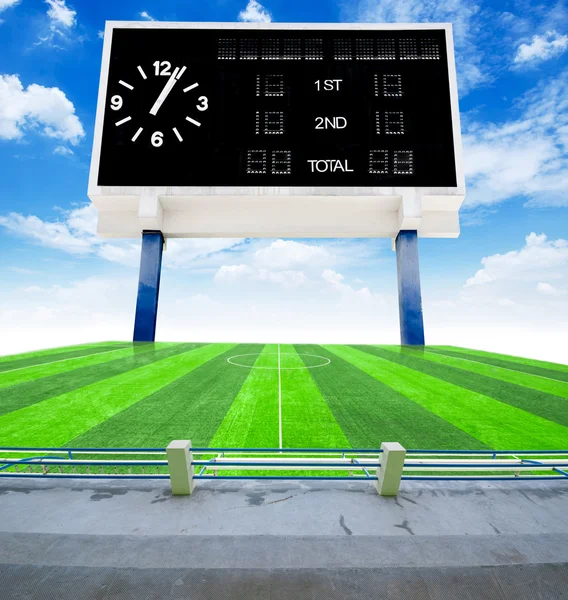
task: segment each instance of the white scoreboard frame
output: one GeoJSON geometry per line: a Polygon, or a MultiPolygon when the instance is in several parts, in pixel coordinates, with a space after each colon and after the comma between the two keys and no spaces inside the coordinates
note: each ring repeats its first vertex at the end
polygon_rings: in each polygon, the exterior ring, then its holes
{"type": "Polygon", "coordinates": [[[389,24],[265,23],[219,23],[108,21],[105,28],[102,62],[88,191],[88,195],[99,212],[97,231],[101,237],[132,238],[140,237],[143,230],[160,230],[165,238],[202,237],[254,237],[263,238],[286,237],[304,238],[319,237],[396,237],[400,230],[417,230],[420,237],[441,238],[456,238],[460,232],[458,211],[465,197],[465,181],[462,158],[462,147],[452,27],[450,23],[389,24]],[[98,186],[98,177],[113,29],[193,29],[385,31],[444,29],[446,39],[455,161],[457,183],[456,187],[261,187],[257,186],[223,187],[178,187],[98,186]]]}

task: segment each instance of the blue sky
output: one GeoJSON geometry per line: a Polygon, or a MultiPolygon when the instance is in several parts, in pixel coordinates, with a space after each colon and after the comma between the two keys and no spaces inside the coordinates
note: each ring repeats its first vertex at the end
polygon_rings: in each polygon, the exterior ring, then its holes
{"type": "MultiPolygon", "coordinates": [[[[452,22],[454,26],[468,195],[461,212],[462,232],[457,240],[420,240],[420,254],[427,342],[487,348],[568,361],[564,340],[568,335],[568,10],[563,2],[443,0],[362,0],[301,2],[297,0],[223,0],[200,3],[177,0],[103,1],[73,0],[0,0],[0,274],[2,285],[0,300],[0,353],[98,339],[128,339],[131,334],[139,254],[138,240],[98,240],[95,231],[96,216],[86,194],[105,20],[216,21],[255,20],[329,22],[452,22]]],[[[395,263],[389,240],[172,240],[165,254],[158,333],[158,339],[374,342],[398,342],[395,263]]]]}

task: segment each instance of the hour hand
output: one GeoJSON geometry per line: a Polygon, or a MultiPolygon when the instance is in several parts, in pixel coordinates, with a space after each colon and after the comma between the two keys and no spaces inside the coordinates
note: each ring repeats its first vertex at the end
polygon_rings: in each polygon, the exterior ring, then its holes
{"type": "Polygon", "coordinates": [[[175,84],[179,79],[183,73],[186,69],[185,65],[183,68],[176,67],[174,71],[168,80],[162,91],[152,107],[149,112],[155,116],[163,103],[173,88],[175,84]]]}

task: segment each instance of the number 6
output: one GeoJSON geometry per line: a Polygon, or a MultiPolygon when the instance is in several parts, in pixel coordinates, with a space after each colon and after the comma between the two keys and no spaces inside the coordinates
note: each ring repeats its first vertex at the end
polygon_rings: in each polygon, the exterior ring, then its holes
{"type": "Polygon", "coordinates": [[[151,137],[151,142],[154,147],[160,147],[163,143],[163,133],[159,131],[156,131],[151,137]]]}
{"type": "Polygon", "coordinates": [[[202,96],[198,98],[198,100],[201,104],[197,104],[196,108],[201,111],[204,111],[208,109],[208,99],[206,96],[202,96]]]}

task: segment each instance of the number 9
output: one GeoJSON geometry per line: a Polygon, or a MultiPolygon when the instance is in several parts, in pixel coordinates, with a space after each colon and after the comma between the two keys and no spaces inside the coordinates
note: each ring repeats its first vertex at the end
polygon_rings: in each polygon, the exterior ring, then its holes
{"type": "Polygon", "coordinates": [[[111,109],[116,111],[121,109],[123,104],[122,96],[118,95],[114,95],[111,99],[111,109]]]}

